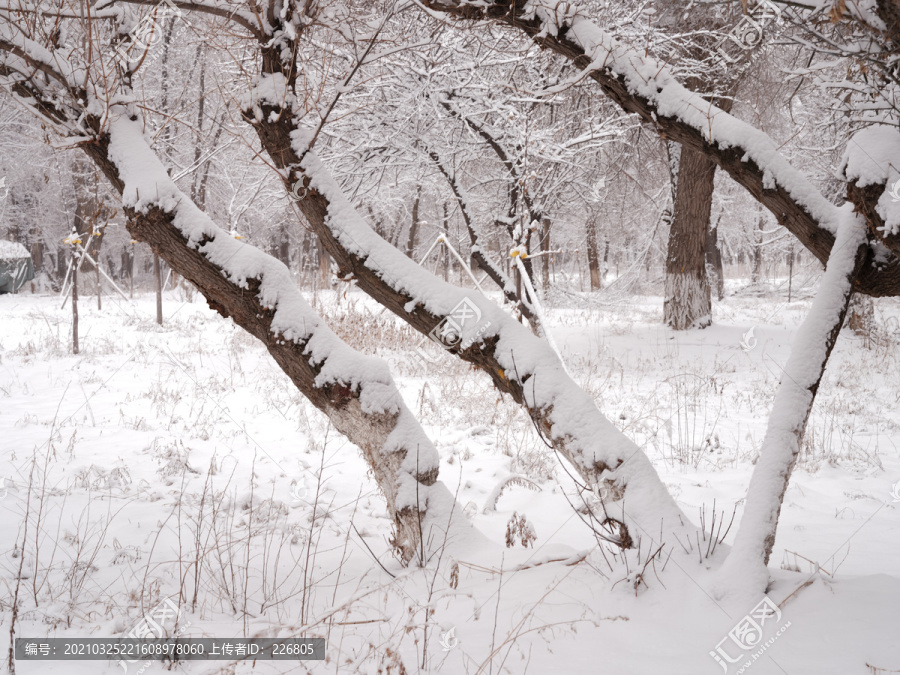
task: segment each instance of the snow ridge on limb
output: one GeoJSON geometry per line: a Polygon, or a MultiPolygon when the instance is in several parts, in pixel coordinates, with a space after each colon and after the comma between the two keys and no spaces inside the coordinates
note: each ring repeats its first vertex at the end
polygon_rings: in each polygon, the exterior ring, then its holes
{"type": "MultiPolygon", "coordinates": [[[[111,120],[108,155],[117,172],[122,188],[123,205],[130,217],[129,229],[139,238],[145,240],[181,274],[194,283],[207,298],[211,306],[264,342],[275,360],[310,401],[329,416],[335,427],[362,450],[386,499],[396,527],[394,543],[404,563],[423,553],[431,530],[451,527],[461,534],[461,511],[451,518],[455,500],[438,478],[439,454],[401,398],[383,361],[360,354],[341,341],[307,304],[283,263],[247,244],[238,241],[217,226],[176,187],[144,139],[139,123],[121,114],[111,120]]],[[[441,536],[430,536],[434,543],[441,543],[441,536]]]]}
{"type": "Polygon", "coordinates": [[[733,547],[719,572],[717,583],[717,593],[747,594],[756,598],[765,591],[768,580],[767,564],[774,545],[776,530],[784,495],[799,453],[808,418],[829,357],[842,327],[853,290],[853,281],[864,263],[867,251],[864,219],[855,213],[849,203],[840,208],[841,219],[835,244],[819,287],[808,314],[796,335],[773,405],[757,462],[752,475],[743,514],[733,547]]]}
{"type": "MultiPolygon", "coordinates": [[[[662,136],[705,154],[762,204],[822,262],[827,262],[840,221],[839,210],[781,155],[774,140],[762,131],[735,118],[679,83],[666,65],[615,39],[590,20],[576,3],[553,0],[531,0],[522,4],[499,0],[416,0],[425,8],[452,17],[469,20],[488,20],[504,23],[525,33],[538,45],[551,50],[570,60],[596,82],[606,94],[624,110],[638,115],[662,136]]],[[[886,261],[871,250],[868,262],[855,281],[855,290],[875,297],[900,295],[900,260],[895,256],[886,261]]]]}

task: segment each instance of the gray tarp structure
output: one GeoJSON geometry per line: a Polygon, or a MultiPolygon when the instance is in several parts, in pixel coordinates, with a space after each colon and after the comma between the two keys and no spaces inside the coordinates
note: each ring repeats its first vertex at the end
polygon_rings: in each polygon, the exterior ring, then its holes
{"type": "Polygon", "coordinates": [[[30,254],[27,248],[19,243],[0,240],[0,294],[14,293],[28,281],[34,279],[34,265],[30,254]]]}

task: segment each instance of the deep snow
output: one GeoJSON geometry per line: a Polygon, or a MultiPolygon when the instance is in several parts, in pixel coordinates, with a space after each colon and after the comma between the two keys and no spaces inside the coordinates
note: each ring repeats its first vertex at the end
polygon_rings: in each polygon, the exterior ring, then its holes
{"type": "MultiPolygon", "coordinates": [[[[360,455],[300,396],[258,343],[195,300],[166,294],[164,328],[155,325],[152,296],[139,297],[133,305],[106,295],[102,313],[88,295],[80,300],[81,356],[68,354],[69,313],[55,296],[0,296],[0,452],[8,472],[0,492],[4,628],[8,628],[32,455],[37,455],[16,636],[122,636],[161,598],[177,596],[183,578],[187,601],[178,624],[188,636],[329,635],[328,662],[303,664],[316,673],[386,672],[396,653],[408,672],[508,673],[721,673],[710,653],[750,608],[723,607],[711,598],[706,570],[674,562],[648,570],[638,596],[624,579],[637,562],[606,564],[593,538],[562,496],[560,484],[576,502],[571,483],[518,408],[491,389],[485,377],[439,352],[435,368],[414,352],[419,338],[358,293],[321,292],[312,304],[350,345],[386,358],[404,397],[441,454],[441,476],[479,529],[498,544],[496,550],[459,559],[459,587],[451,588],[447,565],[403,569],[389,556],[389,520],[360,455]],[[524,513],[538,537],[533,549],[503,547],[512,512],[524,513]],[[510,473],[526,475],[541,487],[540,493],[515,484],[504,490],[493,511],[482,509],[495,486],[510,473]],[[194,609],[192,603],[197,526],[205,562],[194,609]],[[35,577],[35,527],[40,493],[44,495],[35,577]],[[577,565],[542,561],[566,558],[587,549],[589,556],[577,565]],[[324,450],[317,518],[310,523],[324,450]],[[202,497],[209,480],[222,501],[202,497]],[[218,504],[217,527],[212,531],[211,502],[218,504]],[[392,575],[378,566],[360,536],[392,575]]],[[[848,330],[842,334],[814,407],[799,465],[788,488],[770,568],[775,583],[768,592],[791,625],[746,672],[866,674],[900,670],[900,510],[890,490],[900,479],[900,413],[897,409],[900,337],[891,331],[900,302],[879,300],[879,340],[868,348],[848,330]],[[814,577],[811,560],[824,570],[814,577]]],[[[733,504],[743,499],[790,342],[810,303],[736,292],[715,306],[712,328],[675,334],[661,326],[661,298],[634,298],[628,307],[581,310],[546,308],[553,335],[574,378],[594,396],[607,417],[646,450],[680,506],[698,524],[703,505],[708,524],[713,503],[730,520],[733,504]]],[[[18,663],[18,673],[124,672],[113,662],[18,663]]],[[[186,663],[177,668],[188,673],[250,672],[252,664],[186,663]]],[[[306,672],[290,662],[257,662],[255,672],[306,672]]]]}

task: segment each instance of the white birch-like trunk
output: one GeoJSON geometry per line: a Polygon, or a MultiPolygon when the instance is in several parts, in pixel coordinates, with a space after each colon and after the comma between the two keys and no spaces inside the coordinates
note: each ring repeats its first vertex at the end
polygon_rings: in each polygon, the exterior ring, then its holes
{"type": "Polygon", "coordinates": [[[665,299],[664,312],[667,324],[677,330],[692,328],[705,328],[712,324],[710,289],[708,282],[699,278],[692,272],[686,273],[667,273],[665,283],[665,299]]]}
{"type": "Polygon", "coordinates": [[[852,292],[852,284],[865,254],[865,222],[847,205],[843,212],[836,240],[823,277],[809,313],[798,331],[775,398],[767,429],[746,497],[746,504],[733,547],[718,574],[716,589],[718,594],[747,595],[756,598],[765,591],[768,581],[768,559],[773,549],[780,510],[791,474],[796,462],[812,405],[829,356],[842,326],[852,292]]]}

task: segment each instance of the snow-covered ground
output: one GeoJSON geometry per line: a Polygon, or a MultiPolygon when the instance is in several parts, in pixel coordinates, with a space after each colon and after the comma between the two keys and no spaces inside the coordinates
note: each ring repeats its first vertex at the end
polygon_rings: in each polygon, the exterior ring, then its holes
{"type": "MultiPolygon", "coordinates": [[[[580,503],[572,482],[519,407],[493,390],[486,377],[430,345],[422,347],[438,364],[425,362],[415,349],[420,338],[361,294],[321,292],[309,301],[351,346],[387,359],[407,401],[442,454],[441,476],[476,527],[497,544],[497,549],[404,569],[390,556],[390,521],[362,458],[293,387],[258,342],[204,305],[171,292],[164,301],[165,327],[156,326],[153,296],[140,296],[131,304],[105,295],[102,313],[90,296],[80,300],[81,355],[69,354],[70,310],[54,296],[0,296],[0,455],[6,475],[0,488],[1,606],[4,628],[9,627],[13,594],[18,590],[17,637],[123,636],[166,597],[181,603],[180,615],[165,630],[193,637],[286,636],[328,637],[325,662],[256,662],[254,672],[375,673],[736,673],[754,649],[726,669],[710,655],[750,609],[722,606],[713,599],[704,564],[690,569],[665,556],[647,566],[636,594],[633,581],[648,557],[647,549],[624,558],[602,550],[570,503],[580,503]],[[512,514],[524,515],[537,538],[532,548],[504,547],[512,514]],[[490,509],[497,485],[512,473],[529,479],[508,485],[490,509]],[[558,561],[577,552],[588,553],[577,565],[558,561]]],[[[900,674],[900,336],[896,330],[900,302],[878,300],[876,333],[869,339],[842,332],[813,409],[801,458],[786,494],[770,569],[775,581],[767,595],[780,605],[782,633],[744,673],[900,674]]],[[[586,309],[547,308],[554,336],[576,381],[590,391],[606,415],[645,449],[684,511],[698,523],[735,519],[724,542],[732,541],[757,451],[793,335],[810,302],[744,292],[735,284],[724,303],[716,303],[712,328],[676,333],[661,326],[662,300],[638,296],[619,306],[591,305],[586,309]]],[[[123,672],[114,661],[17,663],[19,674],[123,672]]],[[[196,662],[175,666],[188,673],[251,672],[254,663],[196,662]]],[[[126,663],[129,675],[145,666],[126,663]]],[[[157,662],[143,672],[163,671],[157,662]]]]}

